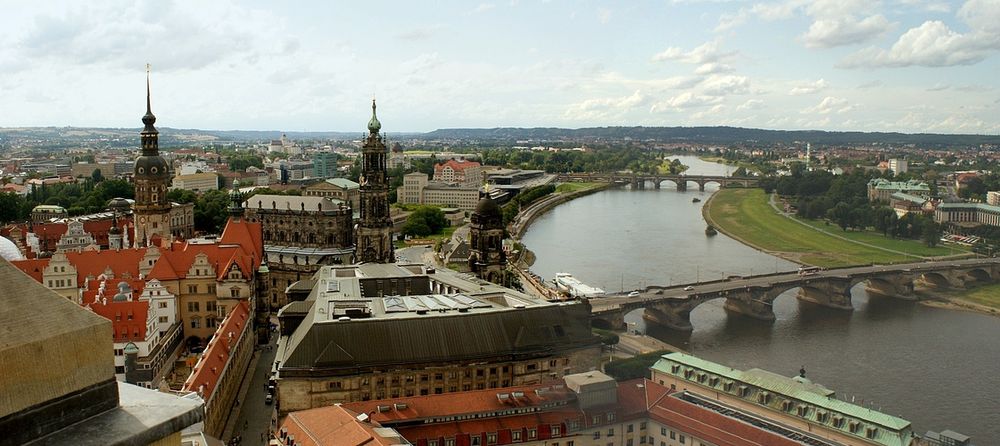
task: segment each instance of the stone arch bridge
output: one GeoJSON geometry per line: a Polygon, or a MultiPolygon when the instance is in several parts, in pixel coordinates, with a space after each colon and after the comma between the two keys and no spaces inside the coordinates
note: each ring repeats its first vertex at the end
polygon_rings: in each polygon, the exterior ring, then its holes
{"type": "Polygon", "coordinates": [[[630,298],[622,296],[591,299],[593,325],[600,328],[625,329],[624,315],[634,310],[643,309],[645,320],[679,330],[693,330],[689,317],[692,310],[707,301],[725,298],[725,309],[770,322],[775,319],[771,304],[781,293],[798,288],[798,299],[833,308],[851,310],[851,288],[864,281],[869,290],[881,295],[914,300],[914,284],[930,287],[963,289],[971,285],[989,283],[1000,279],[1000,259],[989,258],[840,268],[820,271],[814,274],[802,276],[796,272],[770,274],[667,287],[651,286],[642,291],[639,296],[630,298]]]}
{"type": "Polygon", "coordinates": [[[677,187],[677,191],[686,191],[690,182],[697,184],[700,191],[704,191],[707,184],[712,183],[717,183],[723,188],[735,186],[745,187],[756,187],[760,179],[756,177],[737,177],[702,175],[667,174],[663,175],[620,173],[566,173],[558,175],[558,182],[599,182],[631,185],[635,189],[644,189],[649,182],[658,190],[663,182],[673,182],[677,187]]]}

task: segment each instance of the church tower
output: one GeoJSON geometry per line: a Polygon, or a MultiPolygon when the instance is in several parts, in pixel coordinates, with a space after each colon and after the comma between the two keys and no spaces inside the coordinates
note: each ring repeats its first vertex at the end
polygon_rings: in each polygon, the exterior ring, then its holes
{"type": "Polygon", "coordinates": [[[362,148],[362,171],[359,179],[360,187],[360,219],[357,230],[356,259],[357,263],[394,263],[394,254],[391,237],[392,233],[392,223],[389,212],[389,179],[387,171],[387,162],[388,150],[380,133],[381,125],[376,116],[376,106],[373,98],[372,105],[373,115],[368,124],[369,133],[362,148]]]}
{"type": "Polygon", "coordinates": [[[470,248],[469,265],[472,272],[482,279],[499,284],[502,280],[506,263],[506,259],[502,244],[504,233],[503,219],[501,209],[491,198],[488,190],[478,203],[470,218],[470,248]]]}
{"type": "Polygon", "coordinates": [[[149,79],[149,68],[147,64],[147,110],[142,119],[144,127],[141,133],[142,155],[136,159],[134,167],[135,200],[134,213],[135,237],[136,246],[148,246],[152,237],[158,235],[161,239],[170,240],[170,220],[169,213],[171,206],[167,198],[168,187],[171,181],[171,175],[168,163],[158,152],[158,132],[154,126],[156,117],[151,113],[149,79]]]}

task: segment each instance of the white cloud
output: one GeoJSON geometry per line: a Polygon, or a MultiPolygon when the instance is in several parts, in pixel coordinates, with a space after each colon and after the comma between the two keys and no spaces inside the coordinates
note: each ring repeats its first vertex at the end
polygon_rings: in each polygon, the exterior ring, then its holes
{"type": "Polygon", "coordinates": [[[601,24],[607,24],[611,19],[613,14],[612,10],[604,8],[600,8],[597,12],[598,19],[601,24]]]}
{"type": "Polygon", "coordinates": [[[748,77],[736,75],[712,75],[700,84],[698,88],[701,94],[709,96],[722,96],[746,94],[750,92],[750,81],[748,77]]]}
{"type": "Polygon", "coordinates": [[[859,21],[850,16],[837,19],[820,19],[813,22],[808,31],[800,37],[807,48],[827,48],[853,44],[868,41],[882,34],[890,29],[891,25],[887,19],[880,14],[871,16],[859,21]]]}
{"type": "Polygon", "coordinates": [[[697,75],[706,75],[713,74],[728,73],[734,71],[732,67],[726,64],[722,63],[714,62],[703,64],[696,68],[694,72],[697,75]]]}
{"type": "Polygon", "coordinates": [[[471,12],[474,13],[481,13],[489,11],[495,8],[496,6],[495,4],[491,3],[481,3],[471,12]]]}
{"type": "Polygon", "coordinates": [[[846,99],[829,96],[823,99],[820,103],[815,106],[804,109],[801,113],[812,114],[819,114],[844,113],[853,110],[854,106],[850,105],[846,99]]]}
{"type": "Polygon", "coordinates": [[[648,98],[642,94],[638,89],[632,95],[616,98],[604,98],[588,99],[570,106],[565,113],[565,117],[576,120],[606,119],[617,116],[620,116],[638,106],[645,104],[648,98]]]}
{"type": "Polygon", "coordinates": [[[838,66],[846,68],[891,67],[919,66],[938,67],[976,64],[1000,49],[1000,0],[967,0],[956,15],[969,26],[970,30],[965,33],[957,32],[941,21],[929,20],[904,32],[889,50],[870,47],[857,52],[840,62],[838,66]]]}
{"type": "Polygon", "coordinates": [[[926,89],[926,91],[933,92],[946,90],[950,88],[950,85],[937,83],[933,86],[926,89]]]}
{"type": "Polygon", "coordinates": [[[791,95],[799,95],[812,94],[823,90],[828,87],[828,83],[824,79],[820,79],[814,82],[797,85],[790,90],[788,94],[791,95]]]}
{"type": "Polygon", "coordinates": [[[1000,48],[1000,35],[985,35],[981,33],[971,33],[963,34],[955,32],[941,21],[927,21],[918,27],[907,30],[888,51],[872,47],[860,51],[843,60],[838,66],[848,68],[923,66],[935,67],[976,64],[1000,48]]]}
{"type": "Polygon", "coordinates": [[[756,110],[764,108],[764,101],[757,99],[749,99],[742,104],[737,106],[737,110],[756,110]]]}
{"type": "Polygon", "coordinates": [[[678,47],[670,47],[661,52],[654,55],[651,60],[657,62],[672,60],[693,64],[704,64],[718,62],[736,54],[736,51],[724,52],[719,50],[719,40],[705,42],[705,43],[687,52],[678,47]]]}
{"type": "Polygon", "coordinates": [[[650,112],[667,112],[718,104],[723,99],[720,97],[716,97],[697,94],[691,91],[687,91],[651,106],[650,112]]]}

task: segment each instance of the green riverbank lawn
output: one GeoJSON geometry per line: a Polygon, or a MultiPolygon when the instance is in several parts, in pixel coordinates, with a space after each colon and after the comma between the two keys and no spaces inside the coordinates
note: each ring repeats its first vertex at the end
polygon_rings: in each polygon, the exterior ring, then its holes
{"type": "Polygon", "coordinates": [[[878,263],[882,264],[903,262],[914,258],[850,242],[818,231],[777,213],[768,203],[768,198],[761,189],[722,189],[715,194],[706,206],[705,217],[719,230],[745,243],[778,256],[797,262],[824,267],[835,267],[878,263]]]}
{"type": "Polygon", "coordinates": [[[602,185],[602,183],[572,182],[574,183],[563,183],[559,184],[556,188],[556,193],[563,193],[594,188],[602,185]]]}
{"type": "Polygon", "coordinates": [[[957,294],[959,298],[994,308],[1000,309],[1000,284],[994,284],[975,288],[975,289],[957,294]]]}
{"type": "Polygon", "coordinates": [[[894,239],[890,237],[884,237],[880,232],[868,230],[864,231],[843,231],[833,223],[827,225],[825,221],[812,220],[796,218],[796,220],[822,230],[828,231],[852,240],[877,246],[883,248],[898,251],[917,256],[932,257],[954,255],[970,252],[969,248],[952,244],[944,245],[940,244],[935,247],[929,247],[920,240],[894,239]]]}

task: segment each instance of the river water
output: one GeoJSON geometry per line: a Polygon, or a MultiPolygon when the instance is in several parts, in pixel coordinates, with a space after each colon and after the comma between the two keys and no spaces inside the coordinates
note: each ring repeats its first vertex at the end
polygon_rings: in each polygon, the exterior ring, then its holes
{"type": "MultiPolygon", "coordinates": [[[[870,295],[860,285],[852,291],[853,312],[833,310],[798,301],[793,289],[774,301],[775,322],[769,323],[725,312],[722,299],[706,302],[691,313],[693,332],[680,332],[653,325],[647,328],[639,310],[626,316],[630,326],[704,358],[740,369],[761,368],[792,377],[803,365],[810,379],[836,391],[841,398],[913,421],[915,432],[950,429],[970,435],[978,446],[1000,444],[1000,318],[973,313],[933,308],[907,301],[870,295]]],[[[534,222],[522,239],[538,258],[531,270],[549,280],[558,272],[569,272],[585,283],[615,292],[659,284],[665,285],[719,279],[732,274],[755,274],[794,270],[797,265],[751,249],[723,235],[705,237],[701,206],[717,188],[713,183],[700,193],[692,182],[687,192],[677,192],[673,183],[665,183],[659,191],[648,185],[645,190],[611,189],[560,205],[534,222]]],[[[725,175],[731,168],[690,157],[680,157],[691,175],[725,175]]]]}

